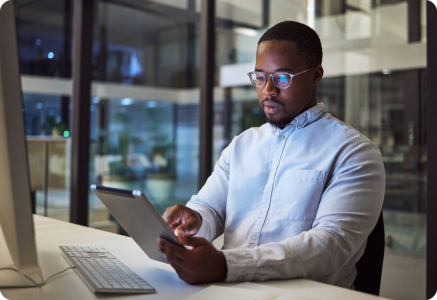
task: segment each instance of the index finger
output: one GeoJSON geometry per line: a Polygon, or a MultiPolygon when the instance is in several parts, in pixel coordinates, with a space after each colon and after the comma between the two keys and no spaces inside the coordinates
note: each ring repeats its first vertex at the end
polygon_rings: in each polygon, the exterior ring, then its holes
{"type": "Polygon", "coordinates": [[[177,220],[181,218],[181,210],[178,209],[174,207],[168,207],[162,216],[162,217],[166,223],[170,226],[174,224],[177,220]]]}

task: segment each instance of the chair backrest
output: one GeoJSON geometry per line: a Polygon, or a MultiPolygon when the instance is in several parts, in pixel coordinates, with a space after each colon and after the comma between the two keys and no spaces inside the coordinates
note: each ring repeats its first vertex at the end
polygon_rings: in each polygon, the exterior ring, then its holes
{"type": "Polygon", "coordinates": [[[355,290],[379,296],[382,271],[385,247],[385,235],[382,211],[375,227],[369,236],[365,250],[363,255],[356,264],[357,274],[354,284],[355,290]]]}

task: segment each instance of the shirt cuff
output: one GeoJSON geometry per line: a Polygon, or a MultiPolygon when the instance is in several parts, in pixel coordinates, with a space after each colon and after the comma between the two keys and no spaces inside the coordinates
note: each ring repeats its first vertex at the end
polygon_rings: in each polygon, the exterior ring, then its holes
{"type": "Polygon", "coordinates": [[[207,209],[200,205],[192,204],[188,203],[186,206],[192,209],[197,212],[201,216],[202,220],[202,224],[197,233],[192,236],[198,237],[202,237],[206,239],[211,242],[212,240],[216,238],[216,233],[214,229],[215,227],[214,220],[214,216],[211,216],[211,214],[207,209]]]}
{"type": "Polygon", "coordinates": [[[231,249],[227,250],[222,250],[226,260],[227,266],[227,276],[225,280],[226,282],[247,281],[253,281],[255,277],[256,273],[256,264],[255,260],[253,256],[252,250],[248,249],[231,249]]]}

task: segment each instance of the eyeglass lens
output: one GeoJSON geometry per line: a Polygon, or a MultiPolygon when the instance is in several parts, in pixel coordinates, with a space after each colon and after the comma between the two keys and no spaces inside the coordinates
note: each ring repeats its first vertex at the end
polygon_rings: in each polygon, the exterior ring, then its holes
{"type": "MultiPolygon", "coordinates": [[[[272,77],[275,85],[280,88],[284,87],[285,88],[289,86],[291,84],[292,76],[286,73],[274,73],[272,77]]],[[[265,85],[267,80],[267,76],[263,73],[259,72],[254,72],[252,73],[251,74],[251,79],[252,83],[256,86],[261,87],[265,85]]]]}

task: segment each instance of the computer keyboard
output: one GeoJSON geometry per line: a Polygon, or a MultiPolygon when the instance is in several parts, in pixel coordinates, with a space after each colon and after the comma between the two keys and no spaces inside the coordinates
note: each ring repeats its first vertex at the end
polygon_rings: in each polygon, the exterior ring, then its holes
{"type": "Polygon", "coordinates": [[[72,266],[76,267],[77,273],[87,285],[94,293],[155,293],[156,290],[127,267],[104,248],[96,248],[76,246],[60,246],[63,256],[72,266]]]}

